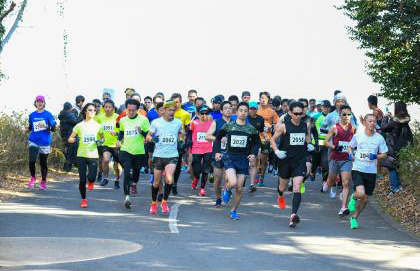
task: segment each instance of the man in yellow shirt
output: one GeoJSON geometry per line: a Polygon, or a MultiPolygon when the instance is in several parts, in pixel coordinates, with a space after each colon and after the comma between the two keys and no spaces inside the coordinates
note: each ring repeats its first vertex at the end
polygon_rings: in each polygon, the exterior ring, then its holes
{"type": "MultiPolygon", "coordinates": [[[[182,124],[182,139],[185,140],[186,131],[188,131],[188,125],[189,125],[191,121],[191,117],[189,113],[183,109],[182,108],[182,97],[179,93],[175,93],[171,96],[171,100],[175,102],[176,104],[176,109],[174,117],[180,120],[182,124]]],[[[184,155],[184,151],[179,151],[179,157],[174,176],[174,184],[172,188],[172,193],[173,195],[177,195],[177,183],[181,172],[182,160],[182,159],[184,155]]]]}

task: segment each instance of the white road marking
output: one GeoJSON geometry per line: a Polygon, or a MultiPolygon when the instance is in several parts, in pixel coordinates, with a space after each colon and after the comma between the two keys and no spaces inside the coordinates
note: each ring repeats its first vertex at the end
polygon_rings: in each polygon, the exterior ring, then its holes
{"type": "Polygon", "coordinates": [[[179,234],[179,231],[177,225],[177,219],[178,209],[181,204],[179,203],[175,203],[171,208],[170,214],[169,217],[169,228],[171,233],[174,233],[179,234]]]}

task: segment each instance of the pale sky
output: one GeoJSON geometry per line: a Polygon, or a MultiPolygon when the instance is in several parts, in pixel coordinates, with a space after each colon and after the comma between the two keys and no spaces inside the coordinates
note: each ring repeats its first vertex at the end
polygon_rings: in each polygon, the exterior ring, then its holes
{"type": "MultiPolygon", "coordinates": [[[[357,115],[368,112],[366,99],[371,94],[379,91],[379,85],[374,84],[364,69],[364,54],[348,37],[345,26],[351,23],[334,5],[339,5],[344,1],[288,1],[238,0],[151,1],[131,0],[108,1],[104,0],[29,0],[21,25],[5,48],[1,56],[2,70],[9,78],[0,83],[0,107],[17,110],[33,110],[33,99],[40,93],[47,97],[47,109],[56,115],[65,101],[73,102],[76,95],[81,94],[89,100],[100,98],[103,88],[115,88],[117,105],[123,101],[125,87],[133,87],[144,97],[162,91],[168,96],[174,92],[179,92],[186,97],[188,89],[195,89],[208,100],[216,94],[239,95],[245,90],[251,91],[252,100],[257,100],[259,91],[266,91],[284,98],[301,98],[332,99],[333,91],[341,88],[357,115]],[[65,66],[63,59],[63,30],[68,32],[68,60],[65,66]],[[64,18],[59,16],[57,2],[64,2],[64,18]]],[[[420,120],[418,106],[410,109],[410,114],[420,120]]],[[[386,101],[380,99],[380,107],[385,111],[386,101]]],[[[5,24],[10,25],[13,21],[9,19],[5,24]]]]}

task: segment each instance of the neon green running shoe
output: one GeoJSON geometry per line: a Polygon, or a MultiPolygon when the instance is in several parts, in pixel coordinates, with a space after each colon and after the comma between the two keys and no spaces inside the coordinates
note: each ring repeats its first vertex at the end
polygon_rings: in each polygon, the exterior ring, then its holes
{"type": "Polygon", "coordinates": [[[357,218],[351,217],[350,220],[350,228],[353,229],[357,229],[359,228],[359,224],[357,218]]]}
{"type": "Polygon", "coordinates": [[[352,212],[354,212],[356,209],[357,200],[354,198],[354,194],[352,194],[349,201],[348,205],[348,209],[352,212]]]}
{"type": "Polygon", "coordinates": [[[305,193],[305,186],[304,182],[302,182],[300,188],[300,193],[303,194],[305,193]]]}

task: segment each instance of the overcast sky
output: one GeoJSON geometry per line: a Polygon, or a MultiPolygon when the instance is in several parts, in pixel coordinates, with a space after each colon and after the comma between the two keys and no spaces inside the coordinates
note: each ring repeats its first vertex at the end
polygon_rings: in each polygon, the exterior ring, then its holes
{"type": "MultiPolygon", "coordinates": [[[[66,100],[73,102],[76,94],[82,94],[89,100],[101,96],[103,87],[115,89],[117,103],[122,102],[124,88],[133,86],[143,97],[161,91],[168,95],[178,91],[186,97],[188,89],[197,89],[201,97],[209,98],[217,94],[232,95],[248,90],[256,101],[259,91],[268,91],[274,95],[290,98],[303,98],[332,99],[334,89],[342,89],[357,114],[368,112],[366,101],[368,96],[379,91],[379,86],[373,83],[364,70],[364,54],[348,37],[345,26],[351,23],[334,5],[340,5],[343,1],[288,1],[240,0],[149,1],[131,0],[108,1],[92,0],[30,0],[26,8],[21,26],[4,49],[1,59],[3,72],[9,77],[0,84],[1,97],[0,106],[19,110],[26,109],[33,110],[33,99],[38,93],[47,96],[47,109],[56,114],[66,100]],[[63,30],[68,34],[68,59],[65,65],[63,54],[63,30]],[[64,17],[59,17],[57,2],[64,2],[64,17]]],[[[385,100],[380,106],[385,110],[385,100]]],[[[410,113],[418,116],[418,110],[410,113]]],[[[6,25],[13,23],[9,18],[6,25]]]]}

